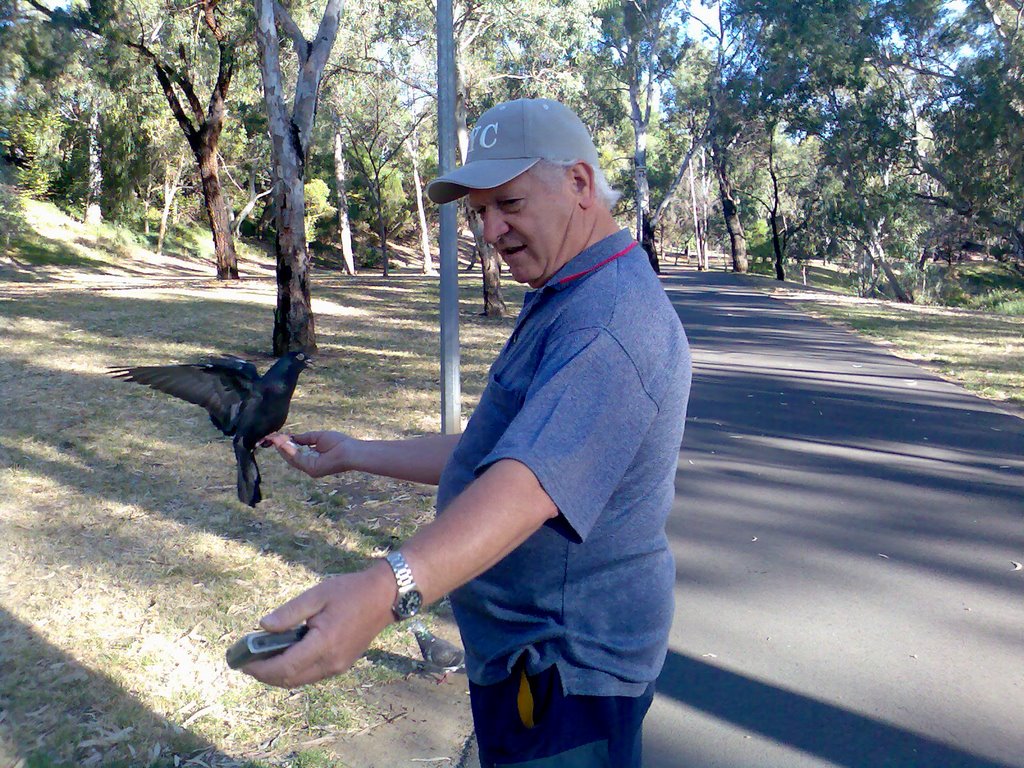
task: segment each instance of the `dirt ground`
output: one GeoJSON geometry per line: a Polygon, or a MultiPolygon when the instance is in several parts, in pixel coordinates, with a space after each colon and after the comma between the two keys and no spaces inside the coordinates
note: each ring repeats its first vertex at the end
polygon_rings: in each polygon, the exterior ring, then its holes
{"type": "MultiPolygon", "coordinates": [[[[384,721],[367,731],[323,746],[351,768],[393,768],[412,765],[431,766],[461,766],[475,768],[479,764],[473,759],[472,729],[467,678],[462,672],[449,675],[446,681],[438,682],[436,676],[423,670],[410,672],[402,681],[372,688],[367,698],[388,713],[384,721]]],[[[454,625],[449,622],[436,628],[436,635],[458,642],[458,633],[454,625]]]]}
{"type": "MultiPolygon", "coordinates": [[[[374,661],[405,672],[402,680],[368,689],[366,699],[385,713],[384,719],[367,729],[354,735],[309,746],[318,746],[351,768],[394,768],[407,765],[477,767],[473,756],[472,729],[467,678],[463,672],[451,674],[443,681],[411,660],[403,657],[384,658],[381,654],[375,654],[374,661]]],[[[458,643],[458,631],[450,619],[435,626],[435,634],[451,641],[458,643]]]]}

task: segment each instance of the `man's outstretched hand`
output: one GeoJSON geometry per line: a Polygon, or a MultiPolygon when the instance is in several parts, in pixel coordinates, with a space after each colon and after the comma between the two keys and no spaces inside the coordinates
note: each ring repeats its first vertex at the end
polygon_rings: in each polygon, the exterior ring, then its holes
{"type": "Polygon", "coordinates": [[[275,433],[266,436],[261,442],[264,447],[273,445],[281,456],[287,463],[314,478],[318,478],[352,469],[352,461],[353,447],[357,440],[342,433],[333,431],[316,431],[295,435],[275,433]]]}
{"type": "Polygon", "coordinates": [[[366,650],[378,633],[395,620],[391,610],[396,592],[395,579],[391,568],[382,560],[363,571],[331,577],[282,605],[261,620],[261,627],[270,632],[283,632],[305,622],[310,629],[303,639],[278,656],[247,664],[241,671],[267,684],[284,688],[292,688],[312,683],[347,671],[366,650]]]}

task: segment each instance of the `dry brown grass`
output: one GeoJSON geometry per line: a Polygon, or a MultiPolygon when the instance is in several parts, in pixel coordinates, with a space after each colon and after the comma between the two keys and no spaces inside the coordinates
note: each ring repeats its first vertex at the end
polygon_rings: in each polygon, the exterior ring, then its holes
{"type": "MultiPolygon", "coordinates": [[[[189,361],[215,352],[243,355],[266,367],[275,289],[268,278],[223,285],[191,269],[168,270],[135,251],[130,269],[118,276],[118,254],[90,251],[76,231],[88,268],[63,272],[61,278],[0,282],[0,388],[4,400],[0,420],[0,619],[0,765],[111,765],[188,764],[231,765],[254,761],[276,764],[326,736],[369,728],[384,715],[365,698],[367,688],[405,673],[394,656],[416,657],[411,635],[391,629],[349,675],[296,692],[274,691],[226,668],[222,654],[233,638],[256,627],[259,616],[327,574],[354,569],[432,516],[433,489],[360,475],[315,481],[290,470],[267,451],[261,455],[266,500],[253,511],[235,500],[232,450],[199,408],[105,376],[108,366],[189,361]]],[[[331,426],[361,437],[395,437],[439,430],[437,280],[413,276],[341,278],[318,274],[314,287],[320,363],[301,378],[288,425],[292,431],[331,426]]],[[[462,343],[464,414],[476,403],[487,365],[513,322],[479,318],[478,275],[463,280],[462,343]]],[[[249,273],[268,274],[258,255],[251,255],[249,273]]],[[[56,242],[64,230],[54,224],[46,236],[56,242]]],[[[507,296],[513,307],[520,293],[511,287],[507,296]]]]}

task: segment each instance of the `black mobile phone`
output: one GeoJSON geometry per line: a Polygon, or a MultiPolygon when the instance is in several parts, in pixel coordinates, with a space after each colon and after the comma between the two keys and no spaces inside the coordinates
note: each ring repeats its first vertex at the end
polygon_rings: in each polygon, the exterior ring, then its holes
{"type": "Polygon", "coordinates": [[[307,634],[308,628],[305,624],[294,629],[279,633],[272,633],[260,631],[247,634],[232,645],[226,652],[226,658],[228,666],[233,669],[237,669],[253,661],[268,658],[283,652],[292,645],[300,641],[307,634]]]}

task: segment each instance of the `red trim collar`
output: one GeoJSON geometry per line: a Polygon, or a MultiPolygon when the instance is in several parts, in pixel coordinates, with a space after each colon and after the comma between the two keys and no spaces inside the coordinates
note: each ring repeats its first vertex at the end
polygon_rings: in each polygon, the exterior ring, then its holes
{"type": "Polygon", "coordinates": [[[629,252],[639,244],[635,241],[622,250],[593,266],[580,272],[565,277],[559,280],[557,284],[560,285],[573,281],[593,272],[613,261],[623,256],[629,252]]]}

